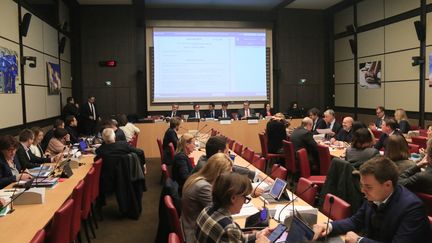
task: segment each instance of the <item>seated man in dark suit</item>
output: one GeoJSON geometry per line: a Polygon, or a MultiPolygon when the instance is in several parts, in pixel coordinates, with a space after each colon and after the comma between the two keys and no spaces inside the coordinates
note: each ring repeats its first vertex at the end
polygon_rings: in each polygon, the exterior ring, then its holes
{"type": "Polygon", "coordinates": [[[382,127],[382,123],[386,118],[385,112],[385,108],[382,106],[378,106],[376,109],[376,115],[377,117],[372,126],[371,129],[381,129],[382,127]]]}
{"type": "Polygon", "coordinates": [[[126,138],[126,136],[122,130],[118,128],[118,124],[116,120],[110,119],[106,119],[102,121],[100,127],[101,127],[100,134],[101,135],[103,130],[106,128],[111,128],[114,130],[115,134],[116,141],[127,141],[126,138]]]}
{"type": "Polygon", "coordinates": [[[314,135],[319,133],[315,130],[320,129],[325,129],[327,126],[325,122],[321,117],[320,111],[319,109],[314,107],[315,108],[311,108],[308,112],[308,116],[312,119],[313,123],[312,131],[311,131],[314,135]]]}
{"type": "Polygon", "coordinates": [[[360,167],[360,179],[361,189],[367,199],[356,213],[349,218],[333,221],[328,225],[321,223],[314,226],[315,239],[325,236],[327,234],[326,230],[328,227],[328,233],[333,235],[346,234],[345,241],[353,243],[358,242],[430,242],[430,227],[424,205],[422,201],[406,188],[397,184],[399,172],[395,164],[389,158],[379,156],[368,161],[360,167]]]}
{"type": "Polygon", "coordinates": [[[40,144],[44,152],[48,146],[49,142],[53,137],[55,129],[58,128],[64,128],[65,124],[63,120],[59,119],[56,119],[54,123],[53,128],[46,133],[43,139],[40,144]]]}
{"type": "Polygon", "coordinates": [[[201,111],[200,110],[200,105],[198,104],[194,104],[193,107],[193,111],[190,113],[189,118],[199,118],[197,119],[205,118],[205,117],[201,111]]]}
{"type": "Polygon", "coordinates": [[[72,144],[79,143],[79,137],[77,129],[78,122],[75,116],[70,115],[66,117],[65,122],[65,128],[67,131],[70,137],[70,141],[72,144]]]}
{"type": "Polygon", "coordinates": [[[285,116],[281,113],[278,113],[268,121],[266,127],[266,132],[268,140],[268,152],[271,153],[276,153],[280,154],[284,153],[283,149],[283,145],[282,141],[287,139],[287,134],[286,129],[288,124],[289,127],[289,123],[285,120],[285,116]]]}
{"type": "Polygon", "coordinates": [[[346,142],[350,143],[352,141],[353,133],[352,129],[353,123],[354,121],[352,117],[345,117],[342,122],[342,129],[340,129],[335,138],[335,140],[340,141],[346,142]]]}
{"type": "Polygon", "coordinates": [[[380,150],[383,148],[385,149],[388,137],[392,135],[397,135],[404,136],[397,130],[398,126],[397,123],[394,119],[390,118],[386,118],[382,123],[381,127],[383,132],[377,143],[373,146],[378,150],[380,150]]]}
{"type": "Polygon", "coordinates": [[[165,117],[171,117],[169,118],[176,117],[181,117],[181,115],[179,111],[179,105],[177,103],[173,103],[175,104],[172,104],[172,110],[168,113],[167,113],[165,117]]]}
{"type": "Polygon", "coordinates": [[[238,110],[238,119],[247,119],[249,117],[255,117],[254,110],[250,108],[250,102],[248,101],[244,101],[243,104],[243,108],[238,110]]]}
{"type": "Polygon", "coordinates": [[[174,147],[174,154],[177,147],[178,141],[178,137],[177,132],[179,128],[181,121],[179,118],[174,118],[170,120],[170,126],[166,131],[163,138],[163,155],[164,161],[162,162],[168,165],[171,165],[172,159],[172,157],[171,152],[169,148],[169,144],[172,143],[174,147]]]}
{"type": "Polygon", "coordinates": [[[290,139],[294,146],[294,149],[296,152],[302,148],[306,149],[308,154],[308,158],[311,165],[311,168],[317,171],[319,167],[319,157],[317,145],[316,141],[314,140],[311,132],[312,128],[312,120],[308,117],[304,117],[301,123],[301,126],[295,129],[292,133],[290,139]]]}
{"type": "Polygon", "coordinates": [[[342,127],[340,123],[336,121],[335,117],[335,113],[334,110],[330,109],[329,109],[324,112],[324,121],[326,122],[327,126],[328,129],[329,127],[332,131],[331,133],[327,134],[328,136],[333,137],[339,132],[342,127]]]}
{"type": "Polygon", "coordinates": [[[52,163],[57,161],[57,159],[61,159],[63,155],[64,154],[60,154],[54,157],[48,158],[38,157],[33,154],[29,148],[30,148],[30,146],[33,142],[34,138],[34,134],[32,130],[28,129],[25,129],[20,132],[19,137],[19,141],[20,143],[17,150],[16,154],[20,163],[22,169],[30,169],[38,166],[43,163],[52,163]]]}
{"type": "Polygon", "coordinates": [[[218,110],[216,113],[217,118],[231,118],[231,113],[228,109],[228,104],[227,102],[223,102],[221,105],[221,110],[218,110]]]}
{"type": "Polygon", "coordinates": [[[213,103],[209,103],[209,110],[206,112],[205,117],[206,118],[217,118],[215,108],[215,104],[213,103]]]}

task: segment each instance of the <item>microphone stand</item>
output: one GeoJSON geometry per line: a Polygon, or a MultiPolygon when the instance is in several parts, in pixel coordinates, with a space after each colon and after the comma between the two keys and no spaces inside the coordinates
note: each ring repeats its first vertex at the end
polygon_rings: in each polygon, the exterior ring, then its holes
{"type": "MultiPolygon", "coordinates": [[[[283,210],[292,203],[293,205],[293,210],[294,208],[294,201],[302,195],[309,190],[314,187],[316,187],[316,185],[314,184],[312,184],[309,186],[303,191],[294,198],[283,207],[279,213],[277,219],[274,220],[278,220],[276,221],[280,222],[280,216],[283,210]]],[[[293,192],[292,193],[294,196],[293,192]]],[[[294,215],[294,210],[293,213],[294,215]]]]}
{"type": "Polygon", "coordinates": [[[327,242],[328,238],[328,231],[331,215],[332,207],[334,202],[334,198],[332,195],[329,199],[330,206],[329,207],[329,215],[327,221],[325,232],[326,234],[324,242],[327,242]]]}

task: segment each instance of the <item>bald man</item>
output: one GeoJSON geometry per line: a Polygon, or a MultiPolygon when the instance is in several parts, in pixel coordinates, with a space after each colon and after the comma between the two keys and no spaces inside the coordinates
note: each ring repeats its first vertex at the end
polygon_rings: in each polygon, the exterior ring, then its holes
{"type": "Polygon", "coordinates": [[[337,141],[342,141],[350,143],[352,140],[353,133],[352,130],[352,126],[354,121],[352,117],[345,117],[343,120],[342,125],[342,129],[340,129],[335,138],[336,138],[337,141]]]}
{"type": "Polygon", "coordinates": [[[301,123],[301,126],[295,129],[292,133],[290,139],[294,146],[294,150],[297,152],[299,149],[303,148],[307,149],[308,157],[312,170],[315,171],[319,169],[319,157],[318,153],[317,144],[313,138],[312,130],[313,124],[313,120],[308,117],[304,117],[301,123]]]}

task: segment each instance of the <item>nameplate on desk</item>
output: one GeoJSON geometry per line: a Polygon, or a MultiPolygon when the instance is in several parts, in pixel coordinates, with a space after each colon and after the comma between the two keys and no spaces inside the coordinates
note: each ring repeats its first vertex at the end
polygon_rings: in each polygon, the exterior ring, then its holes
{"type": "Polygon", "coordinates": [[[249,119],[247,120],[248,124],[258,124],[259,122],[259,120],[257,119],[249,119]]]}
{"type": "Polygon", "coordinates": [[[231,124],[231,120],[221,120],[219,121],[221,125],[230,125],[231,124]]]}
{"type": "Polygon", "coordinates": [[[14,200],[14,204],[17,205],[39,204],[40,204],[44,203],[45,195],[45,188],[41,188],[33,187],[26,191],[21,195],[18,193],[15,194],[16,199],[14,200]]]}

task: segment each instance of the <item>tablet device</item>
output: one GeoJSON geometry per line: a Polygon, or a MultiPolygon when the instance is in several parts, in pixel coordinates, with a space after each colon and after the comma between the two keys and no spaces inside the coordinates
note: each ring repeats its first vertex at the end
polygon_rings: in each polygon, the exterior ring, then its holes
{"type": "Polygon", "coordinates": [[[294,216],[293,219],[286,241],[288,243],[295,243],[307,241],[311,241],[312,240],[314,235],[314,231],[307,225],[301,220],[296,216],[294,216]]]}
{"type": "Polygon", "coordinates": [[[262,229],[269,226],[269,222],[268,220],[269,216],[268,215],[269,213],[267,208],[265,208],[256,213],[247,217],[246,219],[245,226],[246,229],[253,228],[260,228],[262,229]]]}
{"type": "Polygon", "coordinates": [[[283,224],[279,224],[272,232],[268,237],[271,243],[275,243],[286,230],[287,229],[285,225],[283,224]]]}
{"type": "Polygon", "coordinates": [[[80,151],[85,151],[87,148],[88,147],[86,141],[84,140],[80,140],[79,143],[79,147],[80,151]]]}
{"type": "Polygon", "coordinates": [[[287,183],[287,182],[278,178],[276,178],[269,193],[275,200],[279,200],[281,197],[286,187],[287,183]]]}

